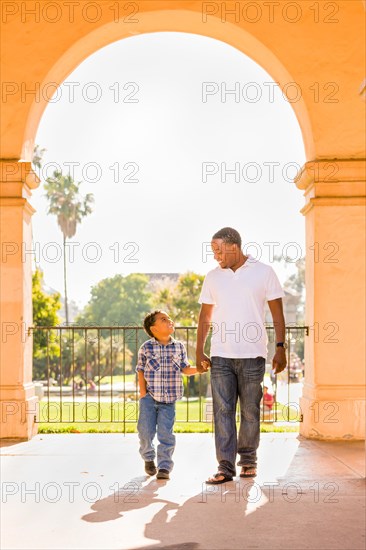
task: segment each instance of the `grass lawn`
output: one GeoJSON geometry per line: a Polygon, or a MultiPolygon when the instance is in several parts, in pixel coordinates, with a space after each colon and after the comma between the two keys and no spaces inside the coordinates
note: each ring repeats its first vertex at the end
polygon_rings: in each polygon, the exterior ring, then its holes
{"type": "MultiPolygon", "coordinates": [[[[124,375],[126,376],[120,375],[113,375],[112,381],[111,382],[111,377],[107,375],[101,378],[100,383],[101,384],[109,384],[114,383],[133,382],[137,381],[137,378],[136,373],[132,373],[128,374],[124,375]]],[[[96,378],[95,376],[94,379],[96,378]]]]}
{"type": "MultiPolygon", "coordinates": [[[[138,411],[137,403],[133,401],[129,402],[102,403],[92,402],[63,402],[61,407],[57,400],[49,403],[42,401],[39,407],[39,433],[73,433],[99,432],[122,433],[136,433],[136,427],[138,411]]],[[[207,403],[207,417],[205,417],[204,399],[201,404],[197,401],[190,401],[188,407],[186,402],[177,402],[176,409],[176,421],[174,429],[176,433],[205,433],[213,431],[212,414],[212,402],[207,403]]],[[[284,426],[282,425],[277,426],[270,423],[261,423],[261,432],[298,432],[298,422],[293,422],[284,426]]],[[[277,419],[279,422],[287,420],[287,408],[279,404],[277,408],[280,412],[277,419]]]]}

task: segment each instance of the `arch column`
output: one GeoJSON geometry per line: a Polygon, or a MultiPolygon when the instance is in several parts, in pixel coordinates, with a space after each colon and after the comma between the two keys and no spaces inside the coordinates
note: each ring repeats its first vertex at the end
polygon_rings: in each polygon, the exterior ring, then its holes
{"type": "Polygon", "coordinates": [[[365,179],[366,161],[362,159],[354,160],[330,159],[306,163],[296,179],[297,187],[304,190],[306,204],[302,211],[306,218],[306,323],[311,328],[305,348],[305,385],[300,404],[303,421],[300,425],[300,432],[304,437],[322,439],[365,439],[365,363],[364,359],[365,341],[365,204],[365,179]]]}
{"type": "Polygon", "coordinates": [[[20,162],[16,159],[0,159],[0,206],[1,270],[0,288],[1,296],[0,304],[1,326],[0,377],[0,437],[29,439],[37,433],[37,424],[35,420],[37,412],[37,399],[32,381],[32,335],[28,335],[28,329],[32,324],[32,242],[32,234],[31,217],[35,211],[28,201],[31,195],[31,189],[36,188],[40,181],[32,169],[30,162],[20,162]]]}

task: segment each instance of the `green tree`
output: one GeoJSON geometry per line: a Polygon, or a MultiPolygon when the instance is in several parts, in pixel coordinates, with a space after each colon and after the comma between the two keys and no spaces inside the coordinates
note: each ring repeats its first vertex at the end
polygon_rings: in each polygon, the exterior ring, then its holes
{"type": "Polygon", "coordinates": [[[171,287],[160,288],[153,296],[152,301],[152,309],[160,309],[165,311],[175,318],[176,317],[175,312],[175,308],[173,302],[174,297],[171,287]]]}
{"type": "MultiPolygon", "coordinates": [[[[60,293],[46,294],[43,290],[43,273],[38,267],[32,276],[32,293],[33,315],[33,324],[35,328],[33,339],[34,377],[45,377],[45,369],[47,349],[47,331],[39,330],[36,329],[37,326],[58,326],[59,320],[57,313],[61,306],[60,297],[60,293]]],[[[48,349],[51,361],[58,356],[58,346],[56,345],[54,336],[51,332],[48,337],[48,349]]]]}
{"type": "Polygon", "coordinates": [[[135,273],[125,277],[119,274],[113,277],[104,279],[92,287],[90,300],[76,320],[77,324],[95,324],[107,326],[124,325],[130,325],[141,326],[143,316],[151,307],[151,294],[147,289],[147,285],[149,281],[146,275],[135,273]]]}
{"type": "Polygon", "coordinates": [[[192,272],[188,272],[180,276],[176,287],[174,290],[172,302],[175,310],[175,323],[187,326],[194,324],[195,326],[197,324],[200,307],[198,300],[204,278],[204,276],[192,272]]]}
{"type": "MultiPolygon", "coordinates": [[[[288,277],[283,285],[294,290],[303,296],[305,289],[305,257],[302,257],[295,262],[295,264],[297,271],[293,274],[288,277]]],[[[278,256],[274,255],[274,260],[280,263],[283,262],[285,266],[287,266],[286,261],[282,256],[278,256]]]]}
{"type": "MultiPolygon", "coordinates": [[[[146,275],[135,273],[125,277],[119,274],[102,280],[91,289],[91,298],[81,314],[77,317],[76,322],[78,325],[127,326],[135,327],[142,325],[143,316],[152,309],[152,295],[147,289],[149,280],[146,275]]],[[[139,343],[144,334],[131,328],[125,331],[125,340],[126,346],[133,354],[132,363],[136,358],[136,353],[139,343]]],[[[101,338],[108,340],[111,338],[111,331],[101,331],[101,338]]],[[[115,334],[114,342],[122,341],[121,334],[115,334]]],[[[120,350],[118,347],[118,354],[120,350]]]]}
{"type": "Polygon", "coordinates": [[[92,212],[91,205],[94,201],[93,195],[89,193],[83,198],[79,193],[79,187],[81,182],[75,183],[73,179],[70,175],[64,176],[61,171],[55,171],[52,177],[47,178],[45,186],[46,196],[49,202],[48,213],[56,216],[58,224],[63,234],[64,279],[65,309],[66,325],[69,325],[68,309],[67,286],[67,277],[66,240],[72,238],[76,233],[77,226],[83,218],[92,212]]]}
{"type": "Polygon", "coordinates": [[[305,288],[305,258],[303,257],[296,261],[295,266],[296,264],[297,271],[293,274],[288,277],[285,283],[286,286],[291,288],[295,290],[304,298],[305,288]]]}
{"type": "MultiPolygon", "coordinates": [[[[284,283],[284,289],[289,288],[296,291],[300,296],[297,313],[297,322],[300,324],[304,324],[305,320],[305,294],[306,290],[305,283],[305,257],[302,257],[295,262],[296,272],[289,276],[284,283]]],[[[296,340],[294,351],[302,358],[304,357],[304,337],[302,332],[301,335],[296,340]]],[[[286,268],[286,260],[281,256],[274,256],[274,260],[280,263],[283,262],[286,268]]]]}

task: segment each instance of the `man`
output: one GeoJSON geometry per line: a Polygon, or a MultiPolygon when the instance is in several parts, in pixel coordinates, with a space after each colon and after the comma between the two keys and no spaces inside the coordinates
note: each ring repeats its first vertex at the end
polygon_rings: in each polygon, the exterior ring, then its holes
{"type": "Polygon", "coordinates": [[[219,266],[206,275],[199,300],[201,304],[197,334],[196,365],[199,372],[204,372],[211,362],[211,380],[215,429],[216,456],[219,464],[217,473],[209,478],[205,483],[214,485],[231,481],[236,474],[235,462],[237,452],[240,457],[238,464],[241,468],[240,477],[254,477],[256,473],[260,428],[260,403],[263,393],[261,384],[264,376],[267,351],[267,336],[264,324],[264,314],[265,302],[268,301],[275,329],[277,346],[273,361],[273,368],[277,374],[286,368],[285,324],[282,305],[283,290],[272,267],[257,261],[249,255],[245,256],[241,249],[241,237],[235,229],[226,227],[214,234],[211,243],[212,250],[219,266]],[[211,360],[204,354],[204,346],[210,325],[212,325],[211,360]],[[239,434],[237,439],[236,418],[236,405],[239,398],[241,415],[239,434]]]}

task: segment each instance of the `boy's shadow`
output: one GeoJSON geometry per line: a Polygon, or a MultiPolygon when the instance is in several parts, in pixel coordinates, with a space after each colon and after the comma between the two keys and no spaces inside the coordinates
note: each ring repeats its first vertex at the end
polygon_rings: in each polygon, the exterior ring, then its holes
{"type": "Polygon", "coordinates": [[[143,482],[147,480],[148,476],[139,476],[126,483],[111,495],[103,499],[98,500],[91,506],[92,512],[81,517],[82,520],[89,522],[100,522],[114,520],[122,517],[126,512],[147,507],[152,503],[162,503],[166,505],[167,511],[171,509],[175,509],[177,505],[171,502],[157,498],[159,488],[163,487],[168,482],[161,480],[157,481],[154,477],[147,485],[143,486],[143,482]]]}

